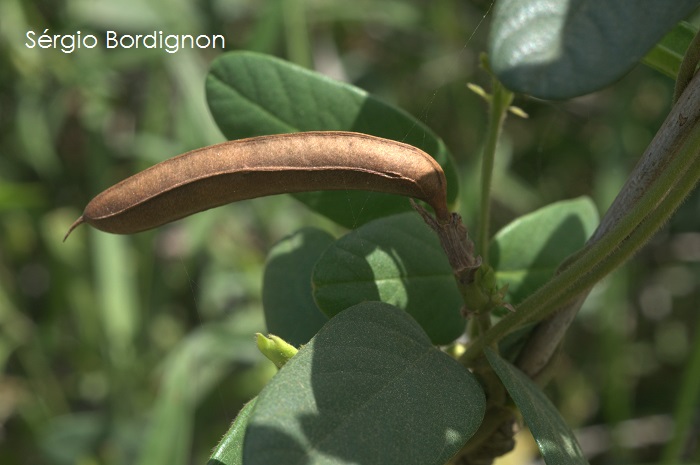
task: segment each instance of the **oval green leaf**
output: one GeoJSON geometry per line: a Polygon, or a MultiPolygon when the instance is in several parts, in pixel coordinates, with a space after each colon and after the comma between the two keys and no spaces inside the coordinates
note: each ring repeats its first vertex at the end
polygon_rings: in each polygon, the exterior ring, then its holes
{"type": "Polygon", "coordinates": [[[502,382],[513,400],[520,410],[526,423],[537,443],[541,453],[547,465],[588,465],[576,438],[557,410],[537,385],[518,369],[498,356],[495,352],[487,348],[485,353],[491,366],[502,382]]]}
{"type": "Polygon", "coordinates": [[[489,43],[489,52],[492,70],[508,89],[546,99],[566,99],[596,91],[619,79],[644,57],[661,38],[700,4],[699,0],[639,0],[635,1],[583,0],[500,0],[496,3],[489,43]]]}
{"type": "Polygon", "coordinates": [[[496,270],[496,276],[499,287],[508,284],[508,301],[516,305],[551,278],[558,267],[567,257],[581,248],[592,234],[599,223],[599,218],[596,207],[588,197],[580,198],[553,203],[517,219],[502,229],[495,235],[489,252],[490,262],[496,270]]]}
{"type": "Polygon", "coordinates": [[[264,274],[262,300],[267,328],[269,332],[278,336],[295,346],[307,343],[326,322],[329,318],[317,308],[312,295],[311,278],[314,265],[325,249],[334,242],[333,236],[322,230],[314,228],[304,228],[281,240],[269,251],[264,274]]]}
{"type": "Polygon", "coordinates": [[[367,302],[350,308],[330,320],[315,337],[288,362],[260,393],[245,436],[243,457],[246,465],[263,465],[289,463],[309,465],[321,464],[442,465],[463,446],[479,427],[485,411],[485,395],[475,377],[456,361],[433,346],[429,338],[409,315],[397,308],[380,302],[367,302]]]}
{"type": "Polygon", "coordinates": [[[243,465],[243,442],[249,419],[255,405],[257,397],[249,401],[238,414],[229,429],[214,450],[206,465],[243,465]]]}
{"type": "Polygon", "coordinates": [[[422,220],[416,212],[399,214],[373,221],[351,232],[334,243],[321,255],[313,271],[313,296],[320,309],[327,315],[331,317],[351,306],[364,301],[382,301],[403,309],[415,319],[435,344],[448,344],[463,333],[465,322],[460,313],[462,302],[449,264],[435,234],[422,220]]]}
{"type": "MultiPolygon", "coordinates": [[[[316,130],[338,130],[359,132],[395,140],[414,145],[434,157],[445,171],[448,188],[448,201],[453,202],[457,198],[458,180],[450,154],[442,140],[423,124],[404,111],[382,102],[356,87],[335,81],[322,75],[273,57],[252,52],[231,52],[221,56],[214,61],[206,82],[208,103],[215,120],[225,136],[231,140],[261,135],[316,130]]],[[[345,227],[354,228],[372,219],[411,209],[408,200],[401,196],[361,191],[328,191],[297,194],[293,195],[311,208],[345,227]]]]}

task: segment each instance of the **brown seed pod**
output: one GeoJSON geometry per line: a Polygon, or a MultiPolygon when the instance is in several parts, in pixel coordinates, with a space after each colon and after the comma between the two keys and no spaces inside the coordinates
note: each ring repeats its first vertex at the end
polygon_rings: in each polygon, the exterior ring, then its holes
{"type": "Polygon", "coordinates": [[[431,205],[440,223],[449,220],[446,198],[446,182],[443,170],[433,158],[416,147],[395,141],[353,132],[328,131],[324,132],[305,132],[257,137],[227,142],[198,149],[164,161],[126,179],[102,192],[89,202],[82,215],[70,228],[64,239],[80,224],[85,223],[103,231],[121,234],[141,232],[205,210],[236,201],[277,194],[324,190],[367,190],[407,196],[422,200],[431,205]]]}

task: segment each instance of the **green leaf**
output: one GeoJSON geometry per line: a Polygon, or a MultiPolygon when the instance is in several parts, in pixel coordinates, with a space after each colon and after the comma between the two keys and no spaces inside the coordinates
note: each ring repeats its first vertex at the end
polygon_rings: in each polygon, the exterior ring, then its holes
{"type": "Polygon", "coordinates": [[[263,279],[263,291],[262,300],[268,331],[281,337],[292,345],[297,346],[307,343],[325,323],[328,319],[317,307],[312,295],[311,278],[313,268],[320,255],[334,240],[333,236],[322,230],[314,228],[304,228],[278,242],[271,250],[268,256],[263,279]]]}
{"type": "Polygon", "coordinates": [[[677,0],[671,3],[666,0],[609,1],[605,0],[501,0],[496,3],[489,43],[491,66],[498,78],[511,90],[547,99],[566,99],[596,91],[619,79],[641,60],[658,41],[681,20],[690,14],[700,2],[696,0],[677,0]]]}
{"type": "Polygon", "coordinates": [[[243,465],[243,443],[244,437],[250,416],[257,401],[257,397],[248,402],[239,413],[224,436],[214,450],[206,465],[243,465]]]}
{"type": "Polygon", "coordinates": [[[485,353],[490,364],[506,388],[513,400],[520,410],[526,423],[535,439],[547,465],[567,465],[588,464],[573,433],[554,406],[537,385],[518,369],[498,356],[495,352],[487,348],[485,353]]]}
{"type": "MultiPolygon", "coordinates": [[[[270,56],[251,52],[233,52],[221,56],[214,61],[206,83],[208,103],[218,126],[227,138],[234,139],[270,134],[317,130],[342,130],[370,134],[411,144],[425,151],[435,158],[445,171],[448,187],[448,201],[452,202],[457,198],[458,180],[449,152],[441,139],[420,122],[405,112],[380,101],[358,88],[332,80],[322,75],[270,56]]],[[[309,207],[344,226],[352,228],[376,218],[411,209],[408,200],[401,196],[361,191],[328,191],[293,194],[309,207]]]]}
{"type": "Polygon", "coordinates": [[[409,315],[397,308],[380,302],[366,302],[350,308],[330,320],[315,337],[288,362],[261,392],[249,422],[244,445],[244,461],[246,465],[291,463],[308,465],[323,464],[399,464],[442,465],[463,446],[479,427],[485,411],[485,396],[475,377],[452,358],[434,347],[428,337],[409,315]]]}
{"type": "Polygon", "coordinates": [[[496,270],[496,276],[499,287],[508,284],[508,301],[513,304],[517,304],[551,278],[558,267],[567,257],[582,247],[598,225],[599,219],[596,207],[588,197],[581,197],[576,199],[556,202],[517,219],[499,231],[494,238],[489,252],[490,262],[496,270]]]}
{"type": "Polygon", "coordinates": [[[93,234],[91,244],[94,250],[93,255],[97,288],[98,306],[104,343],[108,353],[117,364],[121,363],[133,356],[134,340],[140,327],[141,312],[139,310],[138,283],[134,273],[133,262],[134,257],[129,254],[134,252],[129,246],[127,238],[123,236],[100,234],[93,234]]]}
{"type": "Polygon", "coordinates": [[[351,232],[337,241],[322,254],[313,271],[313,295],[320,309],[331,317],[351,306],[364,301],[380,301],[392,304],[408,312],[420,325],[435,344],[448,344],[463,333],[465,322],[460,313],[462,302],[449,264],[435,234],[416,213],[403,213],[371,222],[351,232]]]}
{"type": "Polygon", "coordinates": [[[664,74],[673,79],[677,77],[679,68],[687,49],[696,33],[698,28],[691,24],[683,21],[667,34],[642,60],[644,64],[664,74]]]}

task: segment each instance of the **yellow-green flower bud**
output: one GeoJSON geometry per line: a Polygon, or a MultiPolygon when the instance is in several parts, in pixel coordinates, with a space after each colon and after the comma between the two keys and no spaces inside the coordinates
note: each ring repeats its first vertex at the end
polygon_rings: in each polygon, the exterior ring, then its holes
{"type": "Polygon", "coordinates": [[[256,333],[256,339],[257,345],[262,354],[271,361],[279,368],[282,368],[299,350],[279,337],[274,335],[265,336],[260,333],[256,333]]]}

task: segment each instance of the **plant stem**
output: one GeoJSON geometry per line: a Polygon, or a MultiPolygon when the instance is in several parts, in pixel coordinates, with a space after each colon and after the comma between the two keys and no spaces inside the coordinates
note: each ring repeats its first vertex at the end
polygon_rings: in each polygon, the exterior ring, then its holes
{"type": "MultiPolygon", "coordinates": [[[[673,159],[677,147],[681,146],[694,126],[700,119],[700,76],[695,76],[687,87],[679,101],[674,105],[657,133],[645,151],[621,190],[602,218],[598,227],[586,245],[591,246],[609,233],[651,187],[673,159]]],[[[577,298],[560,307],[540,323],[530,335],[525,346],[518,356],[517,366],[531,377],[537,377],[540,370],[547,366],[551,357],[587,296],[589,292],[582,292],[577,298]]],[[[573,261],[574,256],[567,261],[573,261]]],[[[565,268],[566,263],[559,268],[565,268]]]]}
{"type": "Polygon", "coordinates": [[[700,123],[696,123],[685,141],[673,158],[647,192],[640,198],[638,203],[598,242],[589,246],[565,269],[520,304],[517,311],[502,319],[489,331],[473,343],[461,357],[461,361],[466,364],[470,363],[484,348],[526,322],[542,318],[567,302],[574,299],[628,259],[660,229],[695,186],[700,178],[700,123]]]}
{"type": "Polygon", "coordinates": [[[481,184],[480,211],[478,239],[478,251],[481,255],[484,263],[488,265],[488,252],[490,236],[490,216],[491,190],[494,162],[499,138],[502,132],[503,125],[507,111],[513,99],[513,93],[503,87],[497,79],[492,78],[493,92],[489,104],[489,119],[487,131],[487,137],[482,157],[481,184]]]}
{"type": "Polygon", "coordinates": [[[307,0],[282,0],[282,7],[284,12],[285,24],[285,34],[287,49],[287,54],[290,61],[298,65],[311,69],[313,66],[313,62],[306,18],[307,10],[307,0]]]}
{"type": "MultiPolygon", "coordinates": [[[[483,334],[490,330],[492,326],[491,315],[491,309],[488,309],[488,311],[483,311],[478,313],[476,317],[477,327],[479,335],[483,334]]],[[[499,354],[498,348],[495,344],[491,344],[491,348],[499,354]]]]}

